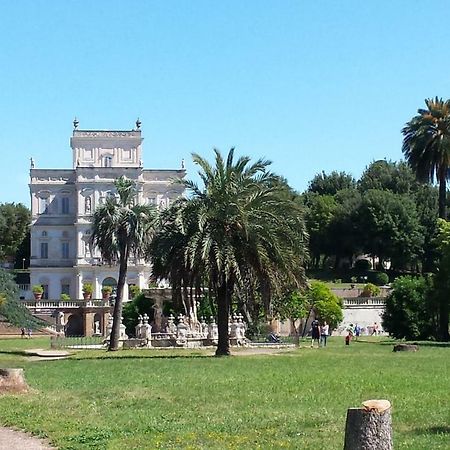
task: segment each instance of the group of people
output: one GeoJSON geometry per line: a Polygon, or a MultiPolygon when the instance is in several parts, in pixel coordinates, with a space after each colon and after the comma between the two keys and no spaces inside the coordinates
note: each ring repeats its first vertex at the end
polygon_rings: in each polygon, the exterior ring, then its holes
{"type": "Polygon", "coordinates": [[[21,337],[22,339],[26,337],[30,339],[31,339],[32,335],[32,329],[30,328],[26,328],[22,327],[21,330],[21,337]]]}
{"type": "MultiPolygon", "coordinates": [[[[348,346],[353,338],[355,338],[356,342],[361,334],[362,334],[363,330],[357,323],[354,327],[351,323],[349,327],[347,330],[347,334],[345,337],[345,342],[348,346]]],[[[373,335],[378,336],[378,335],[380,331],[379,326],[377,322],[374,322],[373,326],[369,327],[367,331],[371,333],[370,334],[372,337],[373,335]]]]}
{"type": "Polygon", "coordinates": [[[327,339],[329,335],[329,325],[325,320],[321,323],[315,318],[311,324],[311,347],[313,347],[316,340],[318,348],[321,346],[326,347],[327,343],[327,339]]]}

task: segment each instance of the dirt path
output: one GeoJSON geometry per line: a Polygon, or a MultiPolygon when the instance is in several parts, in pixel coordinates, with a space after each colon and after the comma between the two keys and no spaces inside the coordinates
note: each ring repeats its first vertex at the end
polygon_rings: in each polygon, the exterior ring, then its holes
{"type": "Polygon", "coordinates": [[[13,430],[8,428],[0,427],[0,450],[56,450],[56,449],[43,440],[34,437],[28,434],[19,431],[13,430]]]}

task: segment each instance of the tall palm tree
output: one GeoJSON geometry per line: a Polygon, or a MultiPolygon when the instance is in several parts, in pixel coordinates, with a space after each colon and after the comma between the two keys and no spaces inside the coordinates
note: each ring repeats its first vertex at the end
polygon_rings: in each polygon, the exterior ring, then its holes
{"type": "Polygon", "coordinates": [[[148,245],[151,237],[154,220],[156,214],[154,208],[150,206],[136,204],[136,186],[134,181],[121,177],[114,182],[119,197],[109,197],[104,204],[98,207],[93,215],[92,240],[94,245],[98,247],[103,258],[110,264],[119,263],[119,270],[116,297],[113,314],[113,324],[109,346],[110,352],[118,349],[119,345],[120,327],[122,312],[123,290],[126,280],[128,259],[132,256],[139,258],[144,256],[144,250],[148,245]]]}
{"type": "Polygon", "coordinates": [[[439,183],[439,217],[446,219],[446,183],[448,175],[448,170],[450,166],[450,100],[445,101],[437,97],[433,99],[425,99],[427,109],[419,109],[418,114],[409,121],[402,130],[404,137],[402,150],[408,162],[416,174],[419,180],[425,182],[433,182],[435,177],[439,183]]]}
{"type": "Polygon", "coordinates": [[[234,158],[234,149],[230,149],[226,161],[216,149],[214,166],[197,154],[193,155],[194,163],[199,166],[203,187],[199,188],[196,183],[188,180],[180,181],[191,194],[190,199],[182,199],[174,205],[175,215],[171,222],[184,237],[177,240],[180,247],[170,250],[180,262],[180,248],[184,259],[185,268],[192,274],[192,279],[206,281],[214,293],[217,304],[218,315],[217,319],[219,336],[216,356],[229,355],[228,321],[232,295],[245,286],[248,280],[257,280],[263,298],[270,299],[271,292],[288,283],[298,287],[304,283],[303,263],[305,256],[306,238],[301,210],[284,191],[278,177],[267,170],[270,162],[259,160],[251,165],[249,157],[234,158]]]}

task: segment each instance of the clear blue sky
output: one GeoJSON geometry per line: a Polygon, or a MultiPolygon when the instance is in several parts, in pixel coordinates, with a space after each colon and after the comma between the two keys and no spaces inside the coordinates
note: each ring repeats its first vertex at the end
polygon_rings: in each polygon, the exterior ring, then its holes
{"type": "Polygon", "coordinates": [[[0,121],[1,181],[0,202],[13,201],[29,204],[28,181],[29,159],[32,155],[38,168],[71,168],[71,153],[69,143],[74,115],[80,119],[80,129],[131,129],[137,117],[141,118],[144,137],[144,163],[147,168],[179,168],[182,157],[186,159],[189,176],[195,175],[189,158],[192,151],[210,157],[215,146],[225,152],[234,145],[239,153],[273,160],[273,170],[285,176],[294,188],[303,191],[311,178],[320,171],[345,170],[357,177],[371,160],[385,158],[397,160],[401,158],[401,127],[422,106],[425,98],[437,95],[448,99],[450,84],[450,1],[396,1],[223,1],[83,1],[1,1],[0,54],[0,121]]]}

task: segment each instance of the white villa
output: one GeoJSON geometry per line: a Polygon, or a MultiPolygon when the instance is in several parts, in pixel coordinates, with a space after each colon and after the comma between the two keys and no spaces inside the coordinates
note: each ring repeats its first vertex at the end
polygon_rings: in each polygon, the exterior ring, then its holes
{"type": "MultiPolygon", "coordinates": [[[[185,168],[164,170],[144,169],[142,161],[142,139],[139,119],[136,123],[136,129],[128,131],[117,131],[79,130],[75,119],[73,134],[70,141],[72,153],[72,169],[37,169],[31,159],[30,179],[31,209],[32,214],[30,276],[31,285],[42,285],[44,289],[43,299],[58,300],[62,293],[69,294],[72,299],[81,299],[83,282],[93,283],[93,298],[101,298],[101,289],[103,285],[115,286],[118,274],[118,267],[110,266],[103,262],[100,253],[90,245],[91,229],[90,217],[97,206],[109,196],[115,195],[113,182],[122,175],[137,182],[138,190],[138,202],[142,204],[153,204],[159,208],[167,206],[184,192],[182,187],[171,183],[172,179],[185,177],[185,168]]],[[[142,288],[147,288],[152,267],[142,260],[129,261],[128,275],[124,295],[126,300],[130,284],[142,288]]],[[[28,300],[33,294],[27,291],[28,300]]]]}

